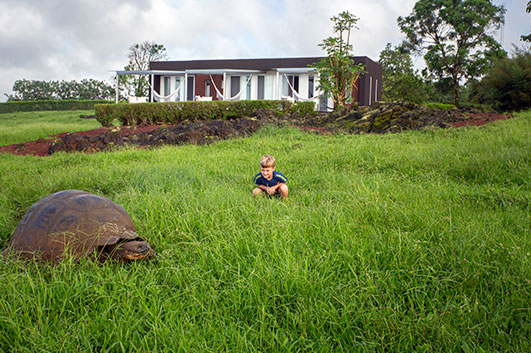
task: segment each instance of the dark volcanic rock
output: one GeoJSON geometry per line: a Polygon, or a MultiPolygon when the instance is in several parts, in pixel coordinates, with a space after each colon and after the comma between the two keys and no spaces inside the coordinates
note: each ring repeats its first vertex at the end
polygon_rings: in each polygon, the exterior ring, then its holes
{"type": "MultiPolygon", "coordinates": [[[[95,135],[87,136],[75,134],[66,134],[50,143],[48,150],[48,155],[60,151],[72,152],[77,151],[93,152],[109,150],[117,146],[127,145],[151,146],[191,144],[207,144],[218,140],[251,135],[265,124],[275,124],[279,126],[291,125],[298,126],[303,130],[328,134],[333,132],[352,133],[379,133],[400,132],[406,130],[417,130],[429,127],[445,128],[463,123],[478,112],[468,109],[455,109],[447,110],[431,109],[424,106],[402,102],[389,103],[379,102],[370,107],[347,106],[330,113],[317,113],[307,116],[303,116],[299,113],[276,115],[274,111],[269,109],[258,109],[253,112],[251,117],[236,118],[232,117],[225,120],[210,120],[186,121],[176,125],[163,126],[143,132],[130,131],[118,128],[95,135]]],[[[21,150],[27,147],[22,144],[16,148],[21,150]]]]}
{"type": "Polygon", "coordinates": [[[210,120],[191,122],[184,122],[180,124],[171,126],[163,126],[157,130],[124,136],[118,132],[108,131],[96,136],[82,136],[74,134],[66,134],[49,145],[48,152],[50,154],[61,151],[69,152],[80,151],[98,151],[109,150],[117,146],[121,146],[125,144],[145,146],[158,146],[168,144],[176,145],[185,144],[207,144],[217,140],[250,135],[256,131],[265,123],[270,120],[267,118],[259,119],[252,117],[243,117],[243,118],[224,120],[210,120]]]}
{"type": "Polygon", "coordinates": [[[427,127],[436,127],[445,128],[450,126],[454,123],[468,119],[466,114],[471,113],[470,109],[465,109],[461,110],[455,109],[446,110],[432,109],[419,105],[403,102],[395,102],[391,103],[379,102],[370,107],[345,107],[334,112],[326,114],[317,114],[311,118],[306,117],[303,122],[297,123],[300,125],[306,125],[320,127],[324,128],[329,131],[340,131],[350,133],[379,133],[400,132],[406,130],[416,130],[423,129],[427,127]]]}

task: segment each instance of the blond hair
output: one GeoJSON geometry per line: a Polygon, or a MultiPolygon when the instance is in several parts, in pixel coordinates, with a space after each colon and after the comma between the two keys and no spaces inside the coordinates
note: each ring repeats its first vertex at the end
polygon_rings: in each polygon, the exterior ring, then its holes
{"type": "Polygon", "coordinates": [[[274,168],[275,166],[275,159],[273,156],[269,155],[264,155],[261,159],[260,164],[262,168],[270,167],[274,168]]]}

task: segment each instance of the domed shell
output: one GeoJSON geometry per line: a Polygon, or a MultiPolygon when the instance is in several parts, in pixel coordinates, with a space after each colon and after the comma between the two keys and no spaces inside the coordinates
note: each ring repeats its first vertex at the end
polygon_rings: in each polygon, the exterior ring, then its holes
{"type": "Polygon", "coordinates": [[[123,207],[106,198],[78,190],[66,190],[46,196],[32,206],[27,212],[17,226],[13,234],[8,247],[5,252],[13,251],[25,258],[40,258],[46,261],[59,262],[67,252],[72,255],[75,260],[92,253],[99,247],[115,244],[123,240],[129,240],[140,239],[136,233],[136,229],[131,218],[123,207]]]}

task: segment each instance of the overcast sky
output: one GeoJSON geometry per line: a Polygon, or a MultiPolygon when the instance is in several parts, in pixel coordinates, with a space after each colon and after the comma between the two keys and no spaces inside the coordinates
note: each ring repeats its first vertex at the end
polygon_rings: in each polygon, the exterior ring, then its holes
{"type": "MultiPolygon", "coordinates": [[[[4,93],[11,94],[14,81],[18,79],[39,80],[78,80],[91,78],[111,82],[112,74],[109,70],[123,69],[127,62],[128,49],[130,45],[148,40],[164,45],[171,60],[316,56],[324,55],[318,44],[333,33],[330,17],[346,9],[359,17],[359,30],[353,34],[354,54],[378,60],[379,53],[387,43],[399,44],[404,38],[396,23],[397,17],[409,15],[416,0],[183,0],[0,0],[0,101],[6,101],[4,93]]],[[[527,0],[495,0],[495,4],[505,4],[507,11],[505,29],[496,35],[508,52],[512,50],[511,42],[521,46],[520,35],[529,34],[531,26],[531,14],[524,13],[527,0]]]]}

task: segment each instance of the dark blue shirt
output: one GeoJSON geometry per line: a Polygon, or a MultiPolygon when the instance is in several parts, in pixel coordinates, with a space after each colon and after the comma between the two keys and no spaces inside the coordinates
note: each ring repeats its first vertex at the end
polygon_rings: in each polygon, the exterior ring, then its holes
{"type": "Polygon", "coordinates": [[[279,183],[287,183],[287,179],[282,173],[275,171],[273,171],[273,177],[269,180],[262,176],[261,172],[257,174],[254,178],[254,183],[258,185],[263,185],[269,187],[275,186],[279,183]]]}

